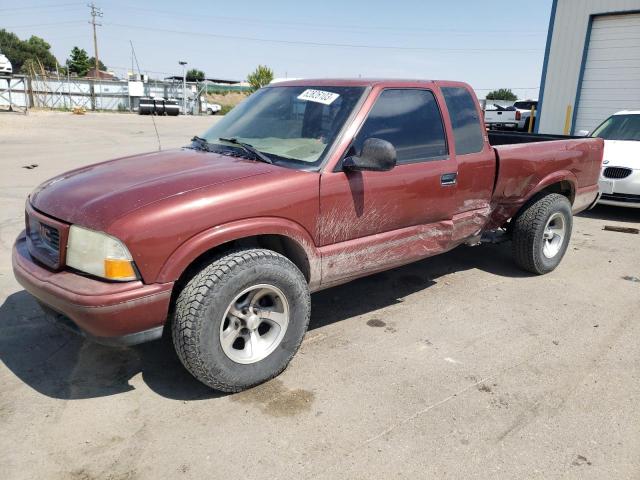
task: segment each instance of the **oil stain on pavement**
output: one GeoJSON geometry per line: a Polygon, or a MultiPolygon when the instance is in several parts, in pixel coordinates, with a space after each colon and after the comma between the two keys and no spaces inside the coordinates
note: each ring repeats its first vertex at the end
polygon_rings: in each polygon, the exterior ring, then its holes
{"type": "Polygon", "coordinates": [[[251,405],[260,409],[261,412],[274,417],[292,417],[308,411],[310,411],[315,396],[313,392],[301,389],[290,389],[286,388],[281,380],[275,379],[246,391],[233,395],[229,397],[231,401],[251,405]]]}

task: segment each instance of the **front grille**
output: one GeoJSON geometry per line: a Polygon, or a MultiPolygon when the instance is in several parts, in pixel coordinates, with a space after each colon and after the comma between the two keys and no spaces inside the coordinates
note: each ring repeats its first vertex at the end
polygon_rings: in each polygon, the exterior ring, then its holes
{"type": "Polygon", "coordinates": [[[621,193],[615,193],[611,194],[603,194],[601,197],[602,200],[608,200],[620,202],[635,203],[640,203],[640,195],[621,193]]]}
{"type": "Polygon", "coordinates": [[[622,179],[628,177],[632,173],[632,169],[628,168],[618,167],[606,167],[603,173],[603,177],[614,179],[622,179]]]}
{"type": "Polygon", "coordinates": [[[60,265],[60,233],[57,228],[40,221],[32,216],[27,215],[26,222],[26,229],[28,245],[28,249],[32,256],[49,267],[57,269],[60,265]]]}

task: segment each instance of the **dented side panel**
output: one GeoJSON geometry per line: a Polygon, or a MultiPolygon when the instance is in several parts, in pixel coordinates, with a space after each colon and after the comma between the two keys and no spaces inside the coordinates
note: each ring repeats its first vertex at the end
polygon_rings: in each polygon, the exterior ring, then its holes
{"type": "Polygon", "coordinates": [[[508,219],[515,215],[522,205],[535,194],[549,186],[561,182],[567,182],[571,187],[571,196],[575,213],[587,207],[597,194],[597,185],[604,147],[602,139],[596,138],[565,140],[496,146],[499,167],[499,171],[492,203],[494,211],[489,226],[500,226],[508,219]]]}
{"type": "Polygon", "coordinates": [[[326,246],[320,249],[322,257],[322,282],[324,288],[355,278],[402,265],[446,251],[454,246],[452,242],[453,223],[450,219],[425,225],[419,225],[359,238],[326,246]]]}

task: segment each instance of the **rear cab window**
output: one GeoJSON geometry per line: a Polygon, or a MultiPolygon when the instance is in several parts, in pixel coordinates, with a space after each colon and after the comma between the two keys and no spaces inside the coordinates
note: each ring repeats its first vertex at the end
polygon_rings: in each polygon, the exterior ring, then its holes
{"type": "Polygon", "coordinates": [[[481,152],[484,148],[484,138],[483,131],[475,101],[469,91],[463,87],[442,87],[441,89],[445,100],[453,128],[455,149],[456,155],[463,155],[481,152]]]}
{"type": "Polygon", "coordinates": [[[424,89],[393,88],[382,90],[363,125],[354,140],[351,150],[358,154],[361,152],[364,141],[369,138],[378,138],[388,141],[395,147],[397,154],[397,163],[402,164],[441,159],[448,157],[448,148],[441,113],[434,95],[432,91],[424,89]]]}

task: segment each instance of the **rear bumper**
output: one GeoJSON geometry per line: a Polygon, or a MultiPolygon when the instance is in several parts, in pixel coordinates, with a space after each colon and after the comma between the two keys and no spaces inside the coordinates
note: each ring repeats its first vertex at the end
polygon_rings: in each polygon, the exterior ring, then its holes
{"type": "Polygon", "coordinates": [[[78,329],[89,338],[100,343],[126,345],[140,343],[160,337],[168,313],[173,283],[144,285],[141,281],[113,283],[98,280],[67,271],[54,272],[41,266],[32,258],[27,249],[24,231],[17,239],[13,248],[12,259],[14,275],[20,284],[46,307],[69,318],[78,329]]]}

